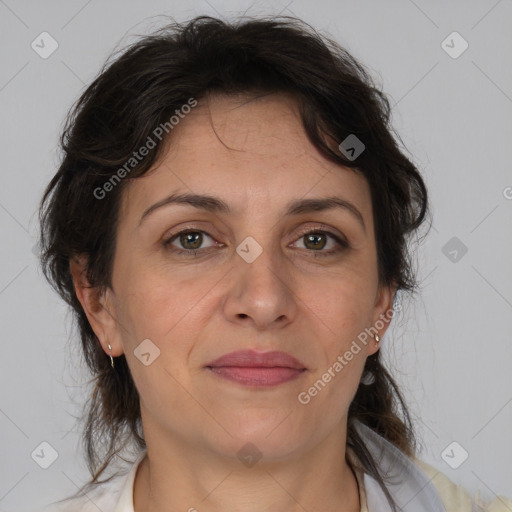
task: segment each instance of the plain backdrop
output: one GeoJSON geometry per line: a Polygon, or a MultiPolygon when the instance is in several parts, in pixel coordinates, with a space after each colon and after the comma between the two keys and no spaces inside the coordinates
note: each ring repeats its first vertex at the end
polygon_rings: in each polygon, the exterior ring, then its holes
{"type": "Polygon", "coordinates": [[[74,418],[82,412],[86,374],[81,369],[76,338],[65,306],[43,278],[37,263],[37,208],[43,189],[59,164],[58,139],[66,112],[117,45],[133,41],[128,36],[146,33],[165,24],[164,14],[181,21],[199,14],[218,16],[283,14],[298,16],[336,39],[368,67],[393,104],[393,122],[413,160],[422,171],[430,191],[434,228],[415,254],[422,286],[421,295],[414,303],[403,302],[401,322],[394,321],[381,346],[408,402],[422,443],[421,457],[471,492],[490,499],[499,493],[512,497],[512,111],[512,2],[508,0],[455,1],[397,0],[389,1],[291,0],[268,2],[208,0],[180,1],[149,0],[134,2],[88,0],[0,1],[0,88],[1,122],[0,223],[0,334],[2,339],[0,421],[1,434],[0,511],[25,511],[73,492],[87,477],[74,418]],[[45,31],[59,44],[56,51],[44,60],[30,45],[45,31]],[[48,442],[59,456],[46,470],[39,466],[33,453],[45,447],[48,442]],[[463,457],[465,449],[468,458],[455,470],[447,461],[463,457]]]}

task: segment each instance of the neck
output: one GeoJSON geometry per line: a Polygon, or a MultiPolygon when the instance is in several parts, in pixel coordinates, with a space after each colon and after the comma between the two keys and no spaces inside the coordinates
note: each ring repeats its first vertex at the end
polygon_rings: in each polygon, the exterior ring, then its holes
{"type": "Polygon", "coordinates": [[[345,436],[334,435],[309,452],[299,454],[285,460],[264,462],[264,458],[251,467],[245,467],[237,460],[220,457],[216,454],[181,443],[152,443],[146,434],[148,454],[139,465],[134,484],[134,512],[152,512],[166,510],[179,510],[191,512],[226,512],[230,510],[240,512],[259,512],[263,510],[270,512],[303,512],[307,510],[318,510],[320,505],[323,512],[360,512],[359,492],[356,478],[345,458],[345,436]]]}

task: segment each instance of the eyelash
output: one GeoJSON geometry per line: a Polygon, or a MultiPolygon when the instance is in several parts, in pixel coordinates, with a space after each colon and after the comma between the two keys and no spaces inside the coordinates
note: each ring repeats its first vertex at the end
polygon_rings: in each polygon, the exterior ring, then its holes
{"type": "MultiPolygon", "coordinates": [[[[312,253],[313,257],[323,257],[332,256],[342,251],[350,248],[348,242],[332,232],[322,229],[311,228],[301,233],[297,240],[311,234],[320,234],[330,236],[338,244],[337,248],[326,251],[317,251],[305,249],[308,252],[312,253]]],[[[181,255],[188,257],[194,257],[206,250],[204,249],[190,250],[174,248],[170,249],[170,244],[182,234],[193,233],[202,233],[213,239],[214,239],[210,234],[203,230],[186,228],[186,229],[174,234],[162,242],[164,248],[173,252],[180,256],[181,255]]]]}

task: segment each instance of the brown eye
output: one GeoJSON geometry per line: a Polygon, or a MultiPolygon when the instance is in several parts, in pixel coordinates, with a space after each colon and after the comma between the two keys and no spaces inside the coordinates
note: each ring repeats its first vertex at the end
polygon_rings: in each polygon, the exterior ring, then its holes
{"type": "Polygon", "coordinates": [[[326,235],[323,233],[310,233],[303,236],[305,242],[305,246],[312,249],[317,250],[322,250],[326,245],[326,235]]]}
{"type": "Polygon", "coordinates": [[[331,232],[323,230],[311,230],[302,233],[299,240],[303,240],[304,247],[308,252],[313,253],[313,256],[328,256],[336,254],[345,249],[349,248],[348,242],[335,234],[331,232]],[[327,250],[324,250],[329,244],[331,242],[327,250]]]}
{"type": "Polygon", "coordinates": [[[186,249],[191,249],[195,250],[200,248],[203,238],[202,233],[198,232],[188,232],[179,234],[178,239],[180,243],[186,249]]]}
{"type": "Polygon", "coordinates": [[[205,249],[205,247],[201,247],[206,237],[211,239],[213,238],[204,231],[196,230],[186,230],[178,233],[163,242],[164,247],[180,253],[190,253],[194,255],[199,251],[205,249]]]}

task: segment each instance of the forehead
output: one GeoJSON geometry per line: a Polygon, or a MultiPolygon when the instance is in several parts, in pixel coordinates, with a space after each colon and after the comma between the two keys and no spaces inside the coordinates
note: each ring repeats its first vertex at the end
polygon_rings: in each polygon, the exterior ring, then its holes
{"type": "Polygon", "coordinates": [[[249,208],[272,208],[302,197],[341,196],[356,204],[365,217],[371,216],[369,187],[364,176],[352,169],[335,164],[323,157],[307,138],[302,125],[296,101],[290,95],[272,94],[258,97],[240,96],[214,96],[207,102],[202,102],[179,121],[170,134],[164,154],[154,168],[140,178],[131,181],[126,190],[124,203],[129,213],[141,212],[151,204],[175,191],[208,194],[226,198],[235,213],[240,215],[249,208]]]}

